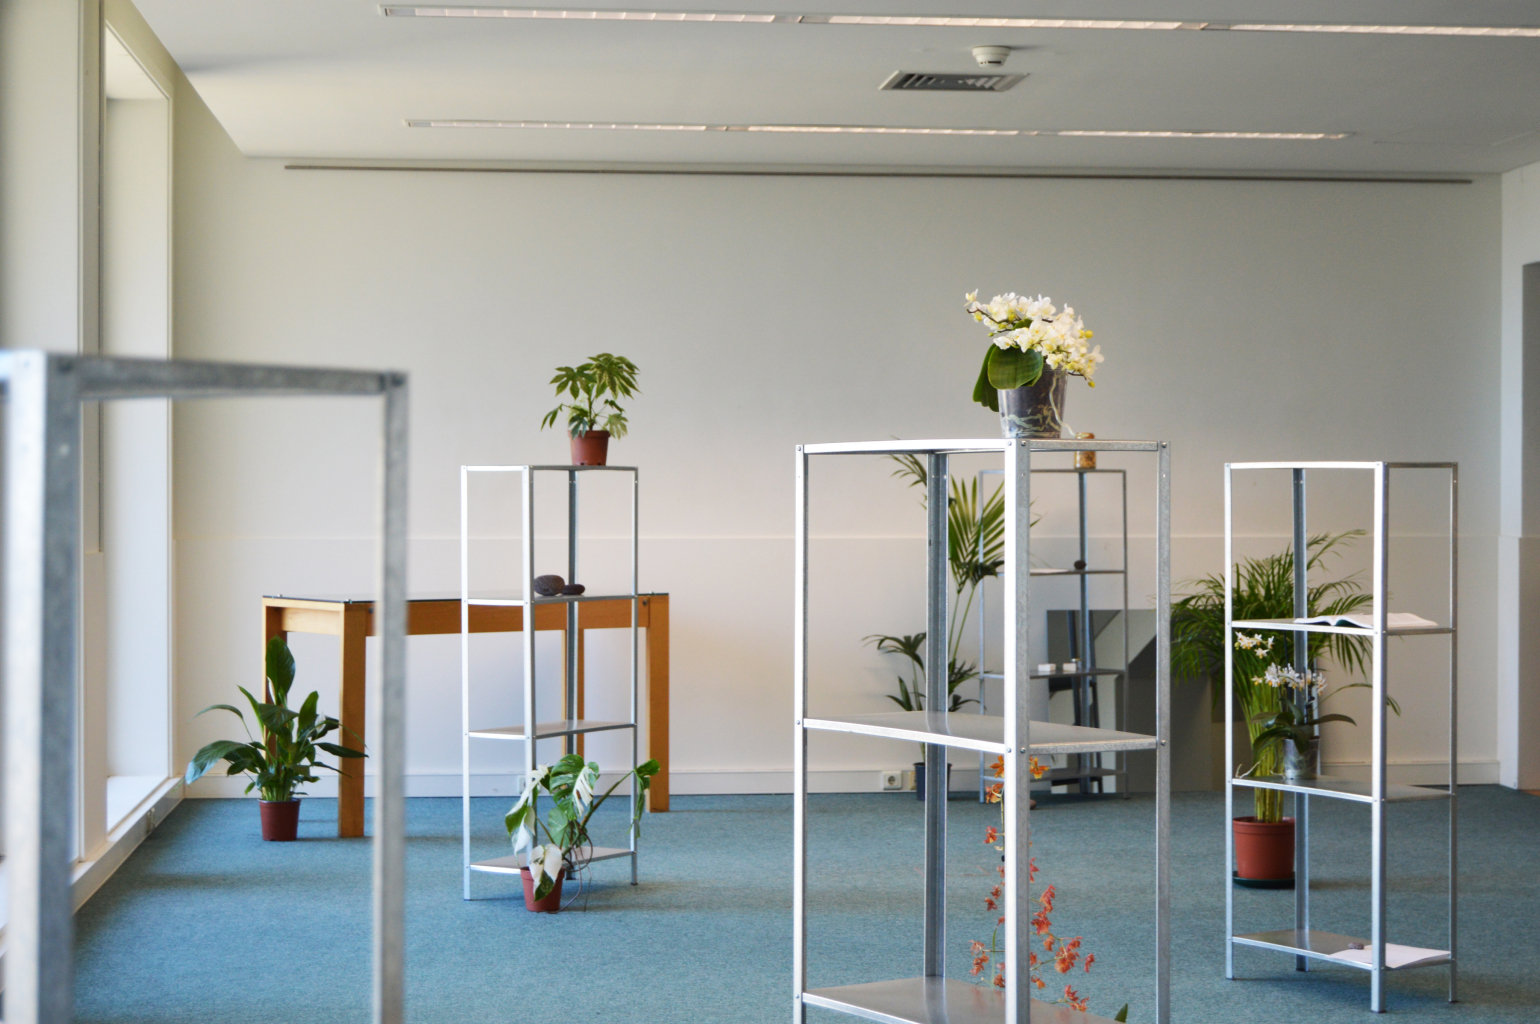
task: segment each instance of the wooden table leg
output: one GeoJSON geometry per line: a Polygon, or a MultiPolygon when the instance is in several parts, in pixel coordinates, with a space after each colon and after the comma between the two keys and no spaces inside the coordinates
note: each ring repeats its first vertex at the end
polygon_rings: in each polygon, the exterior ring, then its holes
{"type": "Polygon", "coordinates": [[[659,762],[660,769],[649,790],[649,810],[655,813],[669,811],[669,600],[668,595],[652,595],[643,599],[649,603],[649,613],[646,640],[648,720],[648,755],[659,762]]]}
{"type": "MultiPolygon", "coordinates": [[[[340,720],[341,728],[336,741],[338,745],[357,750],[365,750],[366,639],[370,624],[370,605],[358,603],[343,604],[341,636],[340,720]]],[[[343,759],[339,765],[338,790],[338,820],[337,833],[339,837],[362,837],[365,833],[365,775],[363,759],[343,759]]]]}

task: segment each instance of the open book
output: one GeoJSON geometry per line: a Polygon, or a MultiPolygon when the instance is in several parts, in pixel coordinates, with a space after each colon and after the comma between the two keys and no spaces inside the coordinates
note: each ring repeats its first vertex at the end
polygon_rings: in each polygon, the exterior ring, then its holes
{"type": "MultiPolygon", "coordinates": [[[[1363,614],[1328,616],[1324,615],[1306,618],[1295,618],[1293,622],[1301,624],[1340,626],[1372,629],[1375,625],[1374,614],[1363,614]]],[[[1407,628],[1436,628],[1439,624],[1411,613],[1386,613],[1386,625],[1388,629],[1407,628]]]]}
{"type": "MultiPolygon", "coordinates": [[[[1450,958],[1447,951],[1405,946],[1386,942],[1384,963],[1387,968],[1394,969],[1416,966],[1427,963],[1441,962],[1450,958]]],[[[1355,949],[1350,948],[1331,954],[1332,958],[1363,964],[1372,964],[1373,948],[1355,949]]]]}

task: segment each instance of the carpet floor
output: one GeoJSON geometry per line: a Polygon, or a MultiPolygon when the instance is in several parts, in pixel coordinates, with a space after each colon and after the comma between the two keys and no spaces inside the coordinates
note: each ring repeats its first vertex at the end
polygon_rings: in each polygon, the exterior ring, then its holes
{"type": "MultiPolygon", "coordinates": [[[[641,886],[631,888],[625,861],[600,862],[579,905],[558,915],[527,914],[515,880],[476,874],[471,902],[461,900],[459,799],[412,799],[408,809],[407,1018],[415,1024],[552,1021],[604,1024],[784,1024],[790,1011],[790,797],[782,796],[674,797],[674,811],[643,820],[641,886]]],[[[262,843],[254,802],[198,799],[182,803],[77,915],[77,1019],[84,1022],[221,1022],[225,1024],[362,1024],[369,1019],[370,849],[368,840],[335,839],[335,801],[304,801],[300,843],[262,843]]],[[[1446,1003],[1449,969],[1437,966],[1390,976],[1388,1009],[1404,1021],[1532,1022],[1540,1017],[1540,798],[1492,786],[1461,790],[1460,1003],[1446,1003]]],[[[814,987],[917,975],[920,961],[921,807],[909,794],[818,795],[810,798],[809,973],[814,987]]],[[[1050,803],[1033,816],[1039,880],[1056,886],[1055,932],[1081,936],[1097,963],[1072,979],[1096,1012],[1110,1017],[1126,1001],[1132,1022],[1153,1020],[1153,801],[1104,798],[1050,803]]],[[[1218,794],[1184,794],[1173,798],[1173,1021],[1182,1024],[1291,1020],[1322,1024],[1367,1019],[1367,976],[1347,966],[1296,973],[1291,957],[1260,950],[1238,950],[1236,981],[1223,980],[1223,805],[1218,794]]],[[[1434,801],[1389,807],[1389,939],[1409,945],[1445,948],[1445,804],[1434,801]]],[[[1367,808],[1318,799],[1313,807],[1314,921],[1316,928],[1364,936],[1368,903],[1367,808]]],[[[982,841],[998,810],[958,798],[949,803],[948,973],[967,977],[969,939],[988,940],[994,917],[983,905],[999,858],[982,841]]],[[[1292,892],[1236,891],[1239,931],[1286,927],[1292,922],[1292,892]]],[[[472,853],[478,860],[507,852],[500,816],[508,800],[477,799],[472,853]]],[[[598,842],[623,846],[624,805],[601,813],[598,842]]],[[[810,1008],[809,1021],[850,1019],[810,1008]]]]}

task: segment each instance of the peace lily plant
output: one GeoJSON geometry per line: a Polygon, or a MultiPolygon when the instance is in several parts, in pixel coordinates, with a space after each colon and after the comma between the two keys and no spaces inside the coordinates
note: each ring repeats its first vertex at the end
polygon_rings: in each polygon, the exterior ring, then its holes
{"type": "Polygon", "coordinates": [[[601,795],[595,797],[600,769],[596,762],[585,762],[579,754],[567,754],[553,764],[538,766],[530,772],[521,798],[504,818],[516,854],[528,851],[528,869],[535,885],[534,899],[544,899],[555,887],[564,869],[570,873],[579,867],[581,850],[592,847],[588,826],[593,814],[620,785],[634,776],[638,782],[634,790],[630,830],[638,834],[640,817],[652,777],[661,769],[658,761],[652,758],[623,775],[601,795]],[[542,792],[551,798],[552,806],[545,821],[540,821],[535,803],[542,792]]]}
{"type": "Polygon", "coordinates": [[[977,291],[966,294],[966,310],[978,322],[987,323],[991,342],[987,349],[972,399],[998,412],[998,391],[1035,385],[1045,371],[1058,371],[1083,377],[1094,388],[1094,370],[1104,359],[1098,346],[1091,348],[1086,344],[1093,335],[1069,305],[1060,312],[1048,297],[1029,298],[1012,293],[997,295],[987,303],[978,302],[977,291]]]}

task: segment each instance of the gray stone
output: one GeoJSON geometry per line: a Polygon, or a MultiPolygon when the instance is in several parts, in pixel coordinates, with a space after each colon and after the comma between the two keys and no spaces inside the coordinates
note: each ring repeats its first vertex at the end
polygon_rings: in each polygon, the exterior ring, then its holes
{"type": "Polygon", "coordinates": [[[533,588],[536,595],[548,597],[561,595],[566,584],[562,576],[552,574],[534,577],[533,588]]]}

